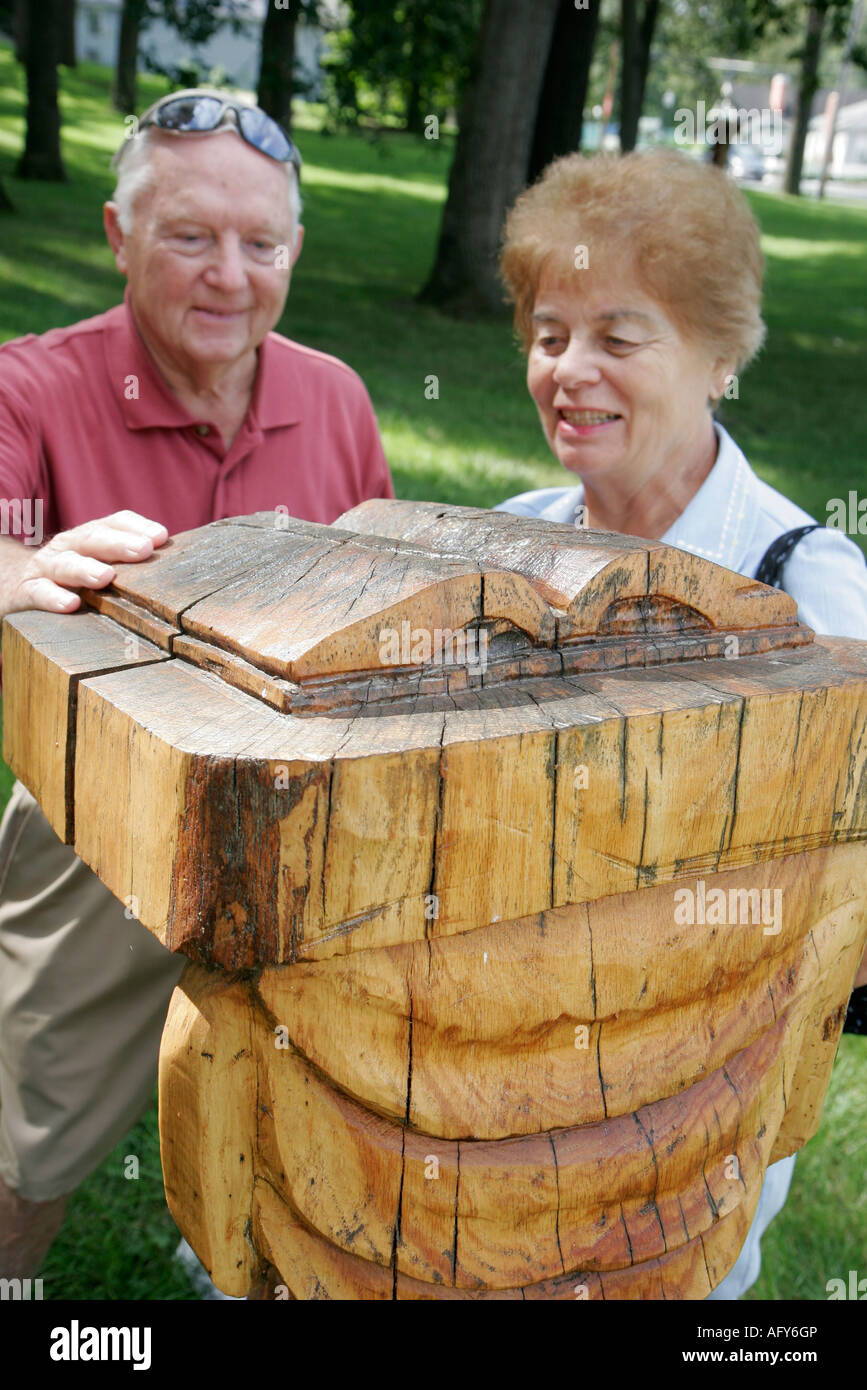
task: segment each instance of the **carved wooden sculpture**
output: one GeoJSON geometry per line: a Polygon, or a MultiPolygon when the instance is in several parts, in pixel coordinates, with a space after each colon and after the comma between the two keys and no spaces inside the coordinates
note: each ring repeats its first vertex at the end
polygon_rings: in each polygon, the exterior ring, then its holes
{"type": "Polygon", "coordinates": [[[262,1285],[294,1298],[703,1298],[730,1270],[750,1224],[766,1166],[799,1148],[815,1132],[853,976],[867,935],[867,643],[817,637],[798,624],[791,598],[663,544],[471,509],[372,501],[326,527],[261,513],[179,535],[145,564],[118,567],[117,582],[77,615],[15,614],[4,626],[4,753],[59,833],[165,944],[191,960],[171,1007],[161,1051],[161,1137],[167,1196],[175,1219],[221,1289],[237,1295],[262,1285]]]}

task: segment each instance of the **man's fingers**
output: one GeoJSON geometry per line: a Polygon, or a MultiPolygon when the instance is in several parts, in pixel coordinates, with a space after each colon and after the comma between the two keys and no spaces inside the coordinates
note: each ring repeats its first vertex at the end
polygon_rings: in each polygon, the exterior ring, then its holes
{"type": "Polygon", "coordinates": [[[115,571],[112,566],[91,555],[84,555],[75,550],[52,551],[48,548],[39,553],[39,568],[42,574],[30,582],[37,583],[44,579],[56,586],[99,588],[104,587],[115,577],[115,571]]]}
{"type": "Polygon", "coordinates": [[[116,572],[112,566],[73,550],[53,552],[46,548],[34,556],[32,568],[39,571],[23,577],[18,586],[9,611],[19,611],[33,608],[61,613],[75,611],[80,605],[80,597],[73,590],[81,588],[99,589],[113,581],[116,572]]]}
{"type": "Polygon", "coordinates": [[[151,539],[155,547],[165,542],[168,538],[168,532],[165,526],[130,510],[122,510],[107,517],[99,519],[117,530],[129,531],[142,533],[151,539]]]}
{"type": "Polygon", "coordinates": [[[152,536],[110,524],[106,521],[99,521],[56,536],[40,554],[44,556],[75,553],[93,558],[98,561],[113,563],[133,563],[148,558],[154,552],[155,542],[152,536]]]}
{"type": "Polygon", "coordinates": [[[115,576],[115,568],[96,559],[73,550],[54,551],[44,548],[33,557],[29,569],[19,582],[6,611],[13,612],[34,609],[62,613],[74,612],[82,604],[79,595],[73,591],[80,588],[99,589],[110,583],[115,576]]]}
{"type": "Polygon", "coordinates": [[[58,534],[34,553],[24,568],[8,607],[3,610],[9,612],[36,609],[61,613],[76,611],[82,602],[75,590],[81,588],[98,589],[110,584],[116,575],[115,564],[145,561],[168,539],[167,528],[128,509],[58,534]]]}
{"type": "Polygon", "coordinates": [[[60,613],[74,612],[82,604],[79,595],[59,586],[46,577],[40,577],[20,584],[7,611],[12,612],[35,609],[60,613]]]}

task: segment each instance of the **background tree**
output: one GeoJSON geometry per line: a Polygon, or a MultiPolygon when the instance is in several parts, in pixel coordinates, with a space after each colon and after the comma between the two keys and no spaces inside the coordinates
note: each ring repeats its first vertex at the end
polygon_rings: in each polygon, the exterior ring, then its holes
{"type": "Polygon", "coordinates": [[[466,90],[434,266],[420,298],[456,315],[501,311],[504,297],[497,273],[497,253],[505,212],[525,184],[536,112],[560,0],[487,0],[473,68],[466,90]]]}
{"type": "Polygon", "coordinates": [[[60,63],[67,67],[76,67],[76,22],[77,0],[66,0],[62,10],[62,27],[60,63]]]}
{"type": "Polygon", "coordinates": [[[126,113],[136,112],[137,108],[137,77],[140,34],[143,26],[152,15],[148,0],[123,0],[119,31],[116,63],[112,91],[112,102],[116,110],[126,113]]]}
{"type": "Polygon", "coordinates": [[[661,0],[621,0],[621,40],[622,44],[620,118],[620,148],[625,152],[635,148],[650,63],[651,47],[661,0]]]}
{"type": "Polygon", "coordinates": [[[29,30],[31,8],[29,0],[8,0],[8,6],[12,14],[12,26],[11,30],[15,46],[15,60],[23,65],[26,63],[27,37],[29,30]]]}
{"type": "MultiPolygon", "coordinates": [[[[139,20],[139,40],[154,19],[160,19],[174,30],[179,39],[194,49],[204,46],[225,24],[238,31],[245,13],[245,0],[145,0],[139,20]]],[[[165,63],[142,49],[137,65],[167,78],[171,86],[197,86],[203,77],[203,65],[196,53],[176,63],[165,63]]]]}
{"type": "Polygon", "coordinates": [[[720,96],[720,76],[708,65],[707,58],[723,55],[754,58],[784,66],[783,52],[786,45],[776,38],[779,54],[766,57],[762,49],[765,32],[777,34],[782,0],[752,0],[745,4],[732,5],[729,0],[702,0],[701,5],[668,3],[661,5],[654,33],[651,58],[644,94],[644,110],[663,111],[662,99],[666,92],[673,93],[676,107],[694,107],[702,99],[710,109],[720,96]]]}
{"type": "Polygon", "coordinates": [[[600,0],[591,0],[587,9],[576,9],[574,0],[560,0],[556,17],[537,110],[527,177],[531,183],[554,158],[580,148],[584,110],[600,12],[600,0]]]}
{"type": "Polygon", "coordinates": [[[289,9],[277,9],[272,1],[268,6],[262,30],[257,100],[258,105],[288,130],[292,127],[292,99],[295,88],[295,40],[297,23],[307,17],[315,17],[316,8],[315,0],[291,0],[289,9]]]}
{"type": "Polygon", "coordinates": [[[806,136],[814,98],[820,86],[820,61],[824,36],[828,34],[838,41],[843,33],[850,8],[849,0],[810,0],[806,8],[804,42],[800,52],[800,73],[793,125],[786,161],[784,191],[797,196],[800,192],[806,136]]]}
{"type": "Polygon", "coordinates": [[[59,181],[67,179],[60,150],[61,117],[58,100],[58,65],[62,56],[66,31],[65,0],[27,0],[26,9],[22,10],[23,31],[19,31],[26,72],[27,98],[27,121],[25,147],[16,168],[16,173],[19,178],[59,181]]]}
{"type": "Polygon", "coordinates": [[[347,25],[333,36],[324,65],[329,77],[329,106],[338,123],[356,124],[362,112],[381,120],[393,112],[399,115],[407,132],[422,133],[426,115],[444,116],[447,109],[457,105],[466,79],[482,12],[481,0],[396,0],[353,0],[347,25]]]}
{"type": "Polygon", "coordinates": [[[0,182],[0,213],[5,212],[14,212],[14,206],[5,191],[2,182],[0,182]]]}

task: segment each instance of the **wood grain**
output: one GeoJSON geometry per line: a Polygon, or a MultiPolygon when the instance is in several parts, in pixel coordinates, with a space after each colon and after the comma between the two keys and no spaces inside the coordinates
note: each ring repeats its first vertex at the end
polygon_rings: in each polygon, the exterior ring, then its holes
{"type": "Polygon", "coordinates": [[[373,499],[346,512],[334,523],[344,528],[411,541],[443,556],[461,555],[526,576],[551,605],[566,612],[571,634],[598,632],[611,606],[640,595],[665,597],[689,607],[715,627],[726,629],[783,626],[796,620],[797,608],[791,597],[671,546],[634,537],[556,523],[544,523],[509,513],[423,502],[398,502],[373,499]]]}
{"type": "Polygon", "coordinates": [[[334,528],[263,512],[174,537],[145,564],[125,566],[81,615],[15,614],[4,626],[4,751],[82,859],[161,941],[190,960],[168,1014],[161,1055],[161,1130],[167,1197],[176,1220],[221,1289],[260,1298],[467,1299],[704,1298],[732,1267],[750,1224],[767,1165],[800,1148],[816,1129],[851,986],[867,934],[867,643],[812,637],[789,597],[661,543],[464,508],[379,500],[353,510],[334,528]],[[483,636],[491,661],[447,660],[431,644],[385,653],[386,630],[483,636]]]}
{"type": "MultiPolygon", "coordinates": [[[[809,1004],[817,1036],[833,1038],[821,1009],[823,971],[839,968],[850,979],[832,984],[842,998],[855,973],[858,939],[865,930],[864,846],[841,845],[699,879],[693,878],[482,928],[468,933],[261,971],[257,992],[302,1055],[350,1095],[381,1114],[443,1137],[492,1139],[602,1121],[676,1093],[721,1066],[785,1012],[793,1017],[809,1004]],[[729,894],[764,887],[769,907],[780,893],[781,927],[776,935],[754,920],[722,926],[676,922],[676,887],[695,891],[699,882],[729,894]]],[[[827,1042],[819,1050],[827,1063],[827,1042]]]]}
{"type": "Polygon", "coordinates": [[[38,611],[14,613],[3,621],[3,758],[37,800],[57,836],[68,844],[74,839],[74,799],[72,769],[74,760],[78,682],[93,674],[135,668],[164,660],[165,653],[151,643],[102,616],[80,610],[70,616],[38,611]]]}
{"type": "Polygon", "coordinates": [[[489,691],[485,706],[426,713],[345,718],[287,716],[181,660],[84,680],[78,722],[78,852],[121,898],[137,893],[144,923],[176,948],[234,969],[248,964],[315,958],[450,934],[716,869],[754,864],[824,844],[863,840],[867,831],[867,677],[850,650],[839,663],[831,642],[779,661],[763,656],[702,665],[703,681],[686,669],[621,671],[555,683],[549,698],[515,703],[505,692],[489,691]],[[158,806],[178,806],[175,838],[158,806]],[[133,856],[141,866],[138,889],[130,888],[133,856]],[[112,774],[107,787],[105,749],[110,738],[112,774]]]}
{"type": "Polygon", "coordinates": [[[246,1234],[252,1205],[253,1173],[257,1158],[256,1068],[252,1046],[252,1019],[247,988],[189,964],[172,997],[160,1051],[160,1111],[161,1157],[168,1207],[215,1283],[224,1292],[243,1298],[252,1282],[256,1263],[246,1234]]]}

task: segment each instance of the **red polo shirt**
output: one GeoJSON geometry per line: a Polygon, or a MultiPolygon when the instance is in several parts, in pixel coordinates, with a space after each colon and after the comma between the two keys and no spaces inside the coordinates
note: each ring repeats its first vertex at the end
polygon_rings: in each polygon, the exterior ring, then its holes
{"type": "Polygon", "coordinates": [[[177,400],[152,361],[125,302],[110,311],[68,327],[14,340],[0,347],[0,499],[42,499],[44,537],[125,508],[160,522],[173,534],[234,515],[285,507],[293,517],[326,523],[367,498],[394,496],[371,402],[362,381],[352,369],[335,358],[269,332],[260,348],[257,375],[248,414],[229,450],[211,421],[193,418],[177,400]]]}

